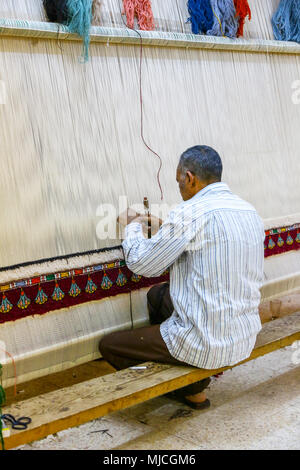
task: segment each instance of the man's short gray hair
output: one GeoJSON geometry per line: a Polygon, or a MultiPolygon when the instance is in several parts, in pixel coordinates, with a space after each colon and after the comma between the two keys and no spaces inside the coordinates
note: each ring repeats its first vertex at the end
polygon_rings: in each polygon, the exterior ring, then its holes
{"type": "Polygon", "coordinates": [[[207,182],[217,182],[221,181],[222,173],[222,162],[220,157],[218,153],[212,148],[208,146],[202,145],[198,145],[188,149],[181,155],[179,163],[179,168],[181,172],[188,171],[188,170],[196,176],[202,181],[207,182]]]}

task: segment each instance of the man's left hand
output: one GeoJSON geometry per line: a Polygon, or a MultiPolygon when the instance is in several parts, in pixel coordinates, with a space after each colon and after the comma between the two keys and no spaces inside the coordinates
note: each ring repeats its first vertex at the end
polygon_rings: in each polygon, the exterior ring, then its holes
{"type": "Polygon", "coordinates": [[[125,227],[126,226],[141,216],[140,214],[133,210],[129,208],[128,210],[121,213],[117,219],[117,221],[120,225],[125,227]]]}

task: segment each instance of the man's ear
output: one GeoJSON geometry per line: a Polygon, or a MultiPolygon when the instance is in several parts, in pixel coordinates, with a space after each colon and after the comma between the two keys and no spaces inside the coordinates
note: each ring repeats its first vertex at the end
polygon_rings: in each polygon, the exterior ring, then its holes
{"type": "Polygon", "coordinates": [[[193,173],[188,170],[186,173],[188,180],[189,183],[193,185],[194,185],[195,181],[195,177],[193,173]]]}

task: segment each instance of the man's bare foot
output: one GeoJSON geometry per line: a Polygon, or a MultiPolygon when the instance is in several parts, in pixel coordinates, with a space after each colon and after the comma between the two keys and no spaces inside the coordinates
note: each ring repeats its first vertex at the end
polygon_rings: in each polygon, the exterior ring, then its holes
{"type": "Polygon", "coordinates": [[[205,392],[201,392],[193,395],[185,396],[186,399],[194,403],[201,403],[205,401],[206,400],[206,396],[205,392]]]}

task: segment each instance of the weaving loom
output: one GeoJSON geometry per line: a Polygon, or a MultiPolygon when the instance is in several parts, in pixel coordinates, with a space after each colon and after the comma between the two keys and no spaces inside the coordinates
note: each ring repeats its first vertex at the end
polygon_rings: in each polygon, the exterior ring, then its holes
{"type": "MultiPolygon", "coordinates": [[[[105,204],[113,205],[117,211],[110,214],[111,227],[115,222],[120,196],[127,196],[129,204],[140,203],[146,194],[153,205],[161,203],[161,195],[157,182],[158,159],[144,146],[140,136],[140,101],[139,90],[140,38],[134,31],[126,29],[121,14],[121,0],[103,0],[97,26],[92,27],[88,63],[81,62],[82,43],[62,26],[47,22],[41,0],[2,0],[0,7],[0,79],[5,85],[5,104],[0,104],[1,171],[0,262],[0,339],[16,362],[18,383],[98,358],[98,341],[102,335],[117,329],[140,326],[147,322],[146,291],[151,284],[167,279],[166,273],[156,280],[137,277],[126,268],[117,232],[115,239],[99,239],[97,227],[102,214],[98,207],[105,204]]],[[[244,24],[244,39],[212,38],[192,35],[185,0],[151,0],[156,30],[143,33],[143,82],[144,130],[147,142],[161,156],[163,164],[160,177],[165,203],[171,205],[180,202],[175,176],[179,155],[188,147],[199,143],[213,146],[221,154],[224,164],[224,179],[233,191],[254,205],[265,222],[265,282],[262,292],[263,300],[300,289],[300,198],[299,185],[300,163],[300,106],[293,103],[293,83],[300,79],[300,44],[273,41],[271,18],[279,4],[278,0],[251,0],[252,22],[244,24]]],[[[9,359],[4,362],[4,386],[14,384],[14,367],[9,359]]]]}

